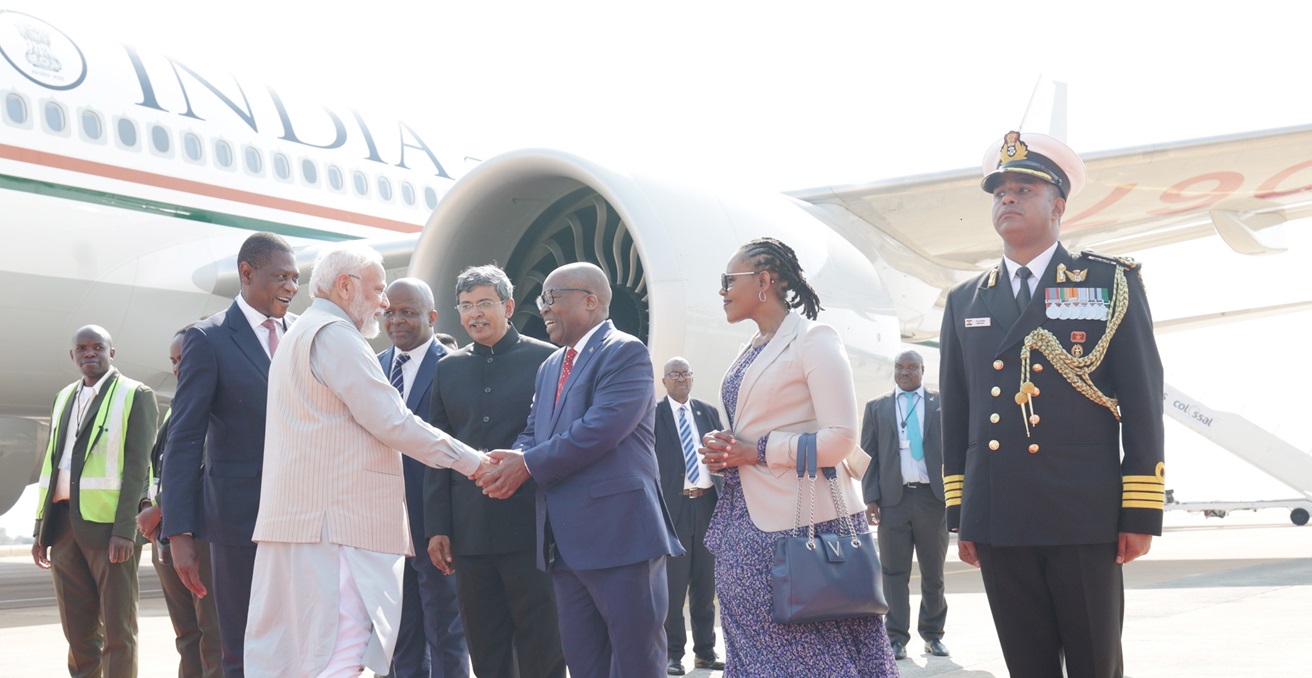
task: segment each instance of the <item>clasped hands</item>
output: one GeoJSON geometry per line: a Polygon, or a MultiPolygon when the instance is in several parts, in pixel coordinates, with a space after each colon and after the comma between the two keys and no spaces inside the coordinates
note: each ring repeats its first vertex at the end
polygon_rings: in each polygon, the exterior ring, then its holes
{"type": "Polygon", "coordinates": [[[514,495],[519,488],[530,476],[521,450],[494,450],[488,452],[477,470],[469,476],[486,496],[496,499],[506,499],[514,495]]]}
{"type": "Polygon", "coordinates": [[[741,466],[751,466],[756,464],[758,456],[757,445],[737,440],[731,431],[724,430],[710,432],[704,435],[702,439],[703,446],[697,450],[708,470],[714,473],[722,473],[725,468],[741,466]]]}

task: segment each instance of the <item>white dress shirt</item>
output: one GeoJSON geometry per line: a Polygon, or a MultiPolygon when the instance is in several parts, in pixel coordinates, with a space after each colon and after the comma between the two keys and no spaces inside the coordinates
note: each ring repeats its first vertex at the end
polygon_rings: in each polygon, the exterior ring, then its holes
{"type": "MultiPolygon", "coordinates": [[[[68,404],[72,409],[65,434],[65,440],[58,466],[58,475],[53,500],[55,502],[70,500],[71,484],[71,471],[72,451],[79,431],[92,403],[98,395],[101,386],[110,373],[108,370],[95,384],[89,387],[82,381],[79,386],[75,396],[71,398],[68,404]]],[[[61,412],[56,416],[62,416],[61,412]]]]}
{"type": "MultiPolygon", "coordinates": [[[[271,319],[271,317],[255,309],[239,294],[236,300],[239,307],[250,324],[266,353],[272,360],[272,353],[270,349],[269,336],[270,332],[268,328],[263,325],[266,319],[271,319]]],[[[273,318],[279,340],[286,333],[286,319],[273,318]]]]}
{"type": "Polygon", "coordinates": [[[408,402],[409,396],[416,377],[419,365],[428,354],[432,343],[436,340],[434,336],[427,341],[422,343],[417,347],[409,351],[403,351],[398,348],[394,350],[391,367],[389,366],[387,377],[391,380],[391,372],[400,355],[405,354],[410,356],[409,360],[401,366],[403,384],[402,399],[408,402]]]}
{"type": "Polygon", "coordinates": [[[1004,260],[1010,280],[1013,296],[1018,298],[1020,286],[1020,279],[1015,272],[1023,265],[1027,267],[1031,273],[1029,280],[1031,295],[1033,297],[1042,278],[1057,248],[1058,242],[1054,240],[1053,244],[1026,264],[1021,264],[1010,259],[1004,255],[1004,260]]]}
{"type": "Polygon", "coordinates": [[[929,477],[925,459],[915,460],[912,456],[909,439],[903,424],[909,417],[910,410],[907,409],[906,393],[914,393],[911,400],[915,403],[914,409],[923,445],[925,425],[925,390],[923,385],[913,392],[904,391],[900,388],[894,389],[895,405],[895,415],[899,439],[900,465],[904,483],[929,483],[929,477]]]}
{"type": "MultiPolygon", "coordinates": [[[[694,413],[691,407],[691,400],[685,403],[680,403],[667,395],[666,399],[671,409],[677,436],[679,429],[680,410],[684,410],[687,422],[691,430],[691,434],[695,445],[701,440],[701,435],[697,426],[694,413]]],[[[699,472],[697,482],[694,483],[688,480],[685,461],[684,489],[691,489],[695,488],[706,489],[712,487],[712,481],[710,472],[704,463],[704,457],[697,455],[699,472]]],[[[683,449],[681,436],[678,441],[681,454],[683,449]]]]}

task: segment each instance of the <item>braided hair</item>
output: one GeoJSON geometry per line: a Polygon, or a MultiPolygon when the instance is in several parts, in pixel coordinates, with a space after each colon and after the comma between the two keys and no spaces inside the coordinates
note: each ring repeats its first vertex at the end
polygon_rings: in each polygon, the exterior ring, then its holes
{"type": "Polygon", "coordinates": [[[802,268],[793,249],[775,238],[762,237],[750,241],[741,248],[742,255],[750,261],[754,269],[768,271],[775,275],[781,289],[781,295],[786,306],[790,308],[801,308],[804,316],[814,321],[823,308],[817,293],[804,278],[802,268]]]}

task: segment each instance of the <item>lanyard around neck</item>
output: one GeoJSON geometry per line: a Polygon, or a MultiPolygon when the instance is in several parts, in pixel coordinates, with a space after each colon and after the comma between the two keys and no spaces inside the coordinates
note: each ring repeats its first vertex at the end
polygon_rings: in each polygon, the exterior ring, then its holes
{"type": "Polygon", "coordinates": [[[913,399],[909,408],[905,408],[905,415],[901,414],[904,410],[903,405],[902,394],[908,392],[900,391],[895,399],[895,408],[897,415],[901,417],[900,424],[900,429],[905,432],[908,419],[915,411],[916,407],[922,398],[919,392],[915,392],[915,398],[913,399]]]}

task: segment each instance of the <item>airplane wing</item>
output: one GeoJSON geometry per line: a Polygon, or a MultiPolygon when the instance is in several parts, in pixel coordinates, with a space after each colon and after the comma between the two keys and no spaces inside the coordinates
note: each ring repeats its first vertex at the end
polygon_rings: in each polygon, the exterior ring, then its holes
{"type": "MultiPolygon", "coordinates": [[[[1122,254],[1217,234],[1236,252],[1253,255],[1283,251],[1270,228],[1294,219],[1312,216],[1312,125],[1087,154],[1084,158],[1088,172],[1087,188],[1068,203],[1062,226],[1062,241],[1069,251],[1092,249],[1111,254],[1122,254]]],[[[832,226],[890,274],[883,276],[891,287],[906,341],[925,341],[937,335],[945,289],[998,261],[1001,247],[989,221],[990,197],[980,189],[980,169],[964,169],[858,185],[821,187],[789,192],[808,212],[832,226]]]]}
{"type": "MultiPolygon", "coordinates": [[[[1263,239],[1263,230],[1294,218],[1312,216],[1312,125],[1088,154],[1084,156],[1089,176],[1085,190],[1069,202],[1062,226],[1062,240],[1069,250],[1095,249],[1117,255],[1218,233],[1234,250],[1248,255],[1281,251],[1263,239]]],[[[824,187],[793,191],[788,194],[817,208],[813,213],[846,211],[927,261],[951,270],[977,271],[997,261],[999,250],[997,238],[989,223],[989,196],[980,189],[981,172],[975,168],[850,186],[824,187]]]]}

